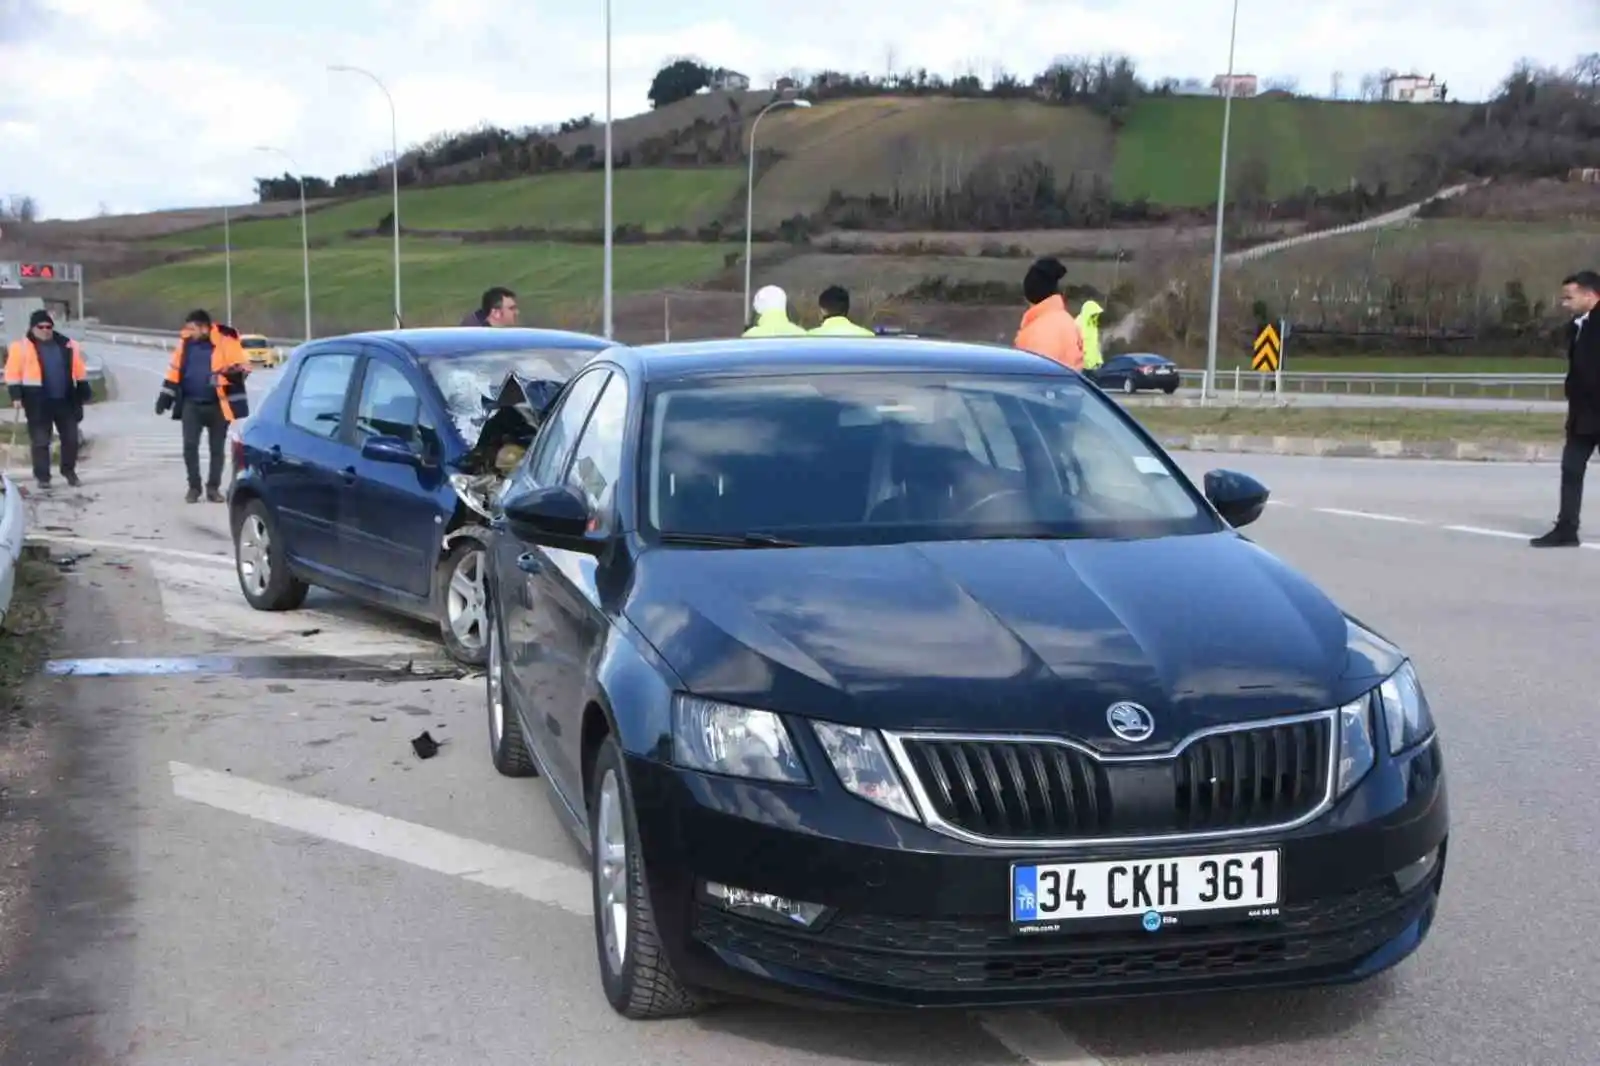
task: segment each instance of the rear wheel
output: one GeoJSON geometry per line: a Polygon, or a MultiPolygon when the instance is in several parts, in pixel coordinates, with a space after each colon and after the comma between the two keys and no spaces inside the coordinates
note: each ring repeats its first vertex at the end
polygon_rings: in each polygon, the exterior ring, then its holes
{"type": "Polygon", "coordinates": [[[480,666],[488,660],[488,616],[485,571],[486,556],[483,544],[471,536],[464,536],[448,551],[436,570],[437,597],[441,635],[450,658],[465,665],[480,666]]]}
{"type": "Polygon", "coordinates": [[[258,499],[251,499],[243,507],[234,523],[236,570],[241,590],[252,607],[262,611],[284,611],[298,609],[304,602],[309,591],[309,585],[293,576],[289,569],[274,522],[264,503],[258,499]]]}
{"type": "Polygon", "coordinates": [[[1164,386],[1163,390],[1165,394],[1170,395],[1174,394],[1179,386],[1175,383],[1164,386]]]}
{"type": "Polygon", "coordinates": [[[1124,379],[1123,386],[1123,393],[1130,395],[1135,393],[1137,389],[1136,383],[1131,375],[1124,379]]]}
{"type": "Polygon", "coordinates": [[[591,778],[589,805],[595,933],[603,989],[614,1010],[626,1017],[639,1020],[681,1017],[701,1011],[705,1001],[679,982],[661,948],[648,891],[631,796],[626,784],[621,748],[609,735],[601,744],[591,778]]]}
{"type": "Polygon", "coordinates": [[[505,662],[498,622],[492,610],[489,615],[489,643],[486,674],[486,697],[492,762],[498,772],[509,777],[537,776],[537,768],[526,743],[516,708],[510,704],[505,684],[505,662]]]}

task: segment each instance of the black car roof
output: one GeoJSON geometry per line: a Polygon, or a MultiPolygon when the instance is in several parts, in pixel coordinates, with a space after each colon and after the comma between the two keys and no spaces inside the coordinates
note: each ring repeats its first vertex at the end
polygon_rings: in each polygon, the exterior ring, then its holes
{"type": "Polygon", "coordinates": [[[565,349],[595,352],[614,346],[614,342],[599,336],[572,331],[515,327],[425,327],[397,330],[377,330],[347,334],[330,338],[318,338],[313,344],[336,340],[354,340],[380,343],[405,350],[419,358],[445,358],[475,354],[480,352],[528,349],[565,349]]]}
{"type": "Polygon", "coordinates": [[[645,379],[726,375],[869,371],[875,370],[1076,376],[1071,371],[1051,359],[1005,346],[939,340],[844,336],[836,337],[767,337],[653,344],[628,347],[612,354],[620,362],[635,362],[645,379]]]}

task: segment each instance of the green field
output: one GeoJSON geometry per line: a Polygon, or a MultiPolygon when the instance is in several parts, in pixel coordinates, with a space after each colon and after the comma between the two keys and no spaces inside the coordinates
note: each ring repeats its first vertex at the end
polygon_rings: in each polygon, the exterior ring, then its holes
{"type": "MultiPolygon", "coordinates": [[[[401,191],[401,222],[404,229],[480,231],[521,227],[546,229],[599,230],[603,226],[604,174],[597,171],[552,174],[502,181],[401,191]]],[[[614,222],[619,225],[632,222],[656,233],[674,227],[697,228],[718,216],[744,186],[745,170],[734,168],[616,170],[614,174],[614,222]]],[[[377,194],[307,213],[310,239],[337,239],[353,230],[373,230],[392,207],[392,196],[377,194]]],[[[291,218],[247,221],[230,227],[233,248],[300,247],[301,225],[297,214],[291,218]]],[[[169,248],[223,247],[223,227],[216,226],[164,236],[150,243],[169,248]]]]}
{"type": "MultiPolygon", "coordinates": [[[[1309,186],[1324,191],[1345,190],[1354,179],[1385,179],[1398,188],[1414,175],[1411,154],[1437,143],[1460,127],[1465,115],[1463,106],[1276,99],[1251,99],[1234,101],[1230,137],[1230,173],[1237,174],[1244,163],[1257,159],[1267,166],[1269,196],[1297,194],[1309,186]]],[[[1173,206],[1202,206],[1216,202],[1223,105],[1219,99],[1196,97],[1149,98],[1138,102],[1117,138],[1112,172],[1116,197],[1127,202],[1142,197],[1173,206]]]]}
{"type": "Polygon", "coordinates": [[[1281,408],[1206,407],[1149,407],[1134,405],[1129,412],[1154,434],[1205,434],[1306,437],[1355,440],[1456,441],[1507,441],[1552,442],[1563,440],[1564,415],[1537,413],[1307,407],[1281,408]]]}
{"type": "MultiPolygon", "coordinates": [[[[553,311],[600,298],[603,256],[601,246],[549,243],[471,245],[411,238],[402,243],[403,305],[408,326],[453,324],[475,306],[480,292],[493,285],[507,285],[517,292],[525,321],[550,324],[553,311]]],[[[313,330],[318,334],[388,325],[392,308],[392,258],[387,241],[348,242],[311,252],[313,330]]],[[[302,330],[303,279],[300,249],[256,248],[233,254],[235,322],[244,330],[294,336],[302,330]]],[[[108,281],[99,286],[98,298],[125,306],[145,306],[175,319],[194,306],[221,308],[224,296],[223,257],[208,254],[108,281]]],[[[720,245],[657,243],[616,248],[614,288],[618,294],[648,291],[698,280],[721,271],[726,250],[720,245]]]]}

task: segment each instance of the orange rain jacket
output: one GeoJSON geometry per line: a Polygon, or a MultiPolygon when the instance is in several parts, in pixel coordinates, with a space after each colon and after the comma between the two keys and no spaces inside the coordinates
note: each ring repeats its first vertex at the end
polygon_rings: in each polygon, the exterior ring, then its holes
{"type": "MultiPolygon", "coordinates": [[[[30,414],[42,397],[43,377],[38,352],[30,335],[11,342],[8,348],[4,371],[4,378],[12,401],[21,401],[30,414]]],[[[84,357],[77,342],[58,334],[56,339],[69,354],[73,391],[69,399],[80,407],[93,397],[88,381],[84,357]]]]}
{"type": "MultiPolygon", "coordinates": [[[[244,380],[250,369],[246,356],[240,344],[238,331],[229,326],[213,323],[209,338],[213,348],[211,359],[211,381],[215,387],[225,421],[232,422],[248,416],[248,403],[244,380]]],[[[156,406],[156,413],[160,414],[171,408],[173,420],[181,419],[182,401],[181,378],[187,339],[181,339],[173,351],[156,406]]]]}
{"type": "Polygon", "coordinates": [[[1084,343],[1081,328],[1067,309],[1063,296],[1056,294],[1028,308],[1024,315],[1014,343],[1016,347],[1044,356],[1080,372],[1084,365],[1084,343]]]}

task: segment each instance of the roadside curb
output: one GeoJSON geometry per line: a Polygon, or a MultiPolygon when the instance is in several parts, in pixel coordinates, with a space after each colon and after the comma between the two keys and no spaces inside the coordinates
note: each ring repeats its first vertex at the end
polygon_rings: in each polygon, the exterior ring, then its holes
{"type": "Polygon", "coordinates": [[[1562,448],[1560,443],[1534,443],[1515,441],[1358,440],[1329,438],[1204,434],[1174,435],[1154,433],[1168,450],[1338,458],[1412,459],[1489,462],[1547,463],[1559,462],[1562,448]]]}
{"type": "Polygon", "coordinates": [[[0,625],[2,625],[9,611],[15,587],[16,566],[21,553],[26,530],[26,508],[21,492],[9,476],[0,471],[0,489],[4,490],[0,502],[0,625]]]}

